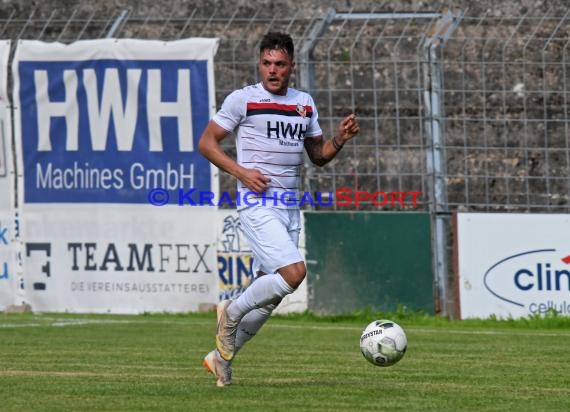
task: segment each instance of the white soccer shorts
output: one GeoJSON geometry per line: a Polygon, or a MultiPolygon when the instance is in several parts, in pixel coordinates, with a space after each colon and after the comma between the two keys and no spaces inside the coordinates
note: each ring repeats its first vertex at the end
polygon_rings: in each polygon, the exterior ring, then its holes
{"type": "Polygon", "coordinates": [[[260,271],[267,273],[277,273],[278,269],[293,263],[304,261],[298,249],[299,234],[301,229],[300,220],[300,210],[293,208],[281,208],[258,206],[252,206],[239,211],[241,227],[252,250],[254,259],[253,266],[254,276],[260,271]]]}

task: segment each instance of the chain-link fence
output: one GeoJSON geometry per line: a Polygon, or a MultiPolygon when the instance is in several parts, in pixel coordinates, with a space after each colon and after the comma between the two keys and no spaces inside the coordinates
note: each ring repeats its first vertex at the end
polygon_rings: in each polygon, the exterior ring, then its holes
{"type": "MultiPolygon", "coordinates": [[[[432,212],[436,229],[434,250],[440,293],[447,295],[450,235],[449,215],[456,211],[568,212],[570,189],[569,109],[570,13],[566,6],[539,13],[528,11],[522,16],[471,15],[468,11],[385,12],[373,9],[364,12],[296,8],[277,10],[243,3],[235,8],[186,6],[167,15],[139,14],[118,8],[104,16],[97,9],[57,10],[50,13],[16,12],[0,17],[0,38],[69,42],[104,37],[174,40],[187,37],[219,37],[220,45],[215,59],[216,97],[218,106],[232,90],[257,81],[257,48],[260,37],[267,31],[287,31],[293,36],[297,49],[297,68],[293,81],[295,86],[309,90],[317,103],[321,125],[327,136],[332,136],[340,119],[352,111],[360,117],[361,131],[358,137],[346,145],[339,157],[321,169],[307,164],[304,178],[305,190],[328,192],[343,188],[373,192],[423,192],[415,206],[409,201],[379,206],[370,201],[342,208],[346,210],[418,210],[432,212]]],[[[235,183],[231,177],[221,174],[221,190],[235,191],[235,183]]],[[[233,151],[233,142],[225,142],[225,149],[233,151]]],[[[324,209],[342,209],[334,203],[324,209]]]]}
{"type": "Polygon", "coordinates": [[[451,210],[568,212],[570,188],[568,114],[568,83],[570,79],[567,73],[570,31],[569,14],[567,10],[560,14],[511,18],[476,17],[464,19],[456,36],[447,43],[443,53],[446,62],[445,79],[445,118],[448,200],[451,210]]]}
{"type": "MultiPolygon", "coordinates": [[[[317,103],[322,127],[330,137],[340,118],[352,111],[358,114],[362,130],[359,136],[344,149],[342,156],[323,168],[310,168],[305,179],[311,190],[327,192],[342,188],[372,191],[422,191],[418,207],[427,211],[435,200],[429,191],[436,174],[442,173],[445,185],[446,210],[529,211],[567,211],[570,188],[570,157],[568,137],[568,103],[569,19],[567,10],[551,10],[548,14],[513,17],[474,16],[453,12],[457,28],[445,39],[433,34],[445,12],[388,13],[372,10],[365,13],[296,9],[277,14],[266,8],[238,7],[234,9],[189,7],[184,16],[138,16],[125,9],[103,17],[95,10],[56,10],[40,16],[34,11],[0,17],[0,37],[64,42],[105,37],[175,40],[184,37],[204,36],[221,38],[216,60],[216,95],[218,106],[230,91],[257,81],[257,45],[262,34],[270,30],[283,30],[291,33],[297,45],[297,69],[295,85],[311,91],[317,103]],[[426,92],[437,92],[441,111],[437,119],[441,129],[441,152],[445,169],[430,169],[432,144],[428,122],[433,120],[434,112],[426,92]],[[426,48],[430,41],[440,41],[436,56],[442,75],[438,91],[426,78],[426,48]]],[[[229,177],[222,175],[222,188],[231,189],[234,185],[229,177]]],[[[365,201],[360,208],[378,210],[378,206],[365,201]]],[[[397,203],[384,208],[403,208],[397,203]]]]}

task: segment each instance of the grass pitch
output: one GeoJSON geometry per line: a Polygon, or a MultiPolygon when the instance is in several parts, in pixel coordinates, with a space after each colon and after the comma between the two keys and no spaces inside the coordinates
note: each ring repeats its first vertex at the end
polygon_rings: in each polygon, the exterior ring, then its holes
{"type": "Polygon", "coordinates": [[[213,347],[216,317],[212,314],[121,316],[44,314],[0,314],[0,411],[369,411],[383,410],[422,411],[507,411],[570,411],[570,322],[568,318],[516,321],[474,321],[454,322],[428,317],[360,316],[320,319],[310,316],[272,317],[254,340],[244,347],[234,362],[234,385],[217,389],[213,376],[205,372],[201,364],[203,356],[213,347]],[[408,335],[408,352],[396,366],[381,368],[368,364],[359,351],[359,336],[366,324],[377,318],[391,318],[403,326],[408,335]]]}

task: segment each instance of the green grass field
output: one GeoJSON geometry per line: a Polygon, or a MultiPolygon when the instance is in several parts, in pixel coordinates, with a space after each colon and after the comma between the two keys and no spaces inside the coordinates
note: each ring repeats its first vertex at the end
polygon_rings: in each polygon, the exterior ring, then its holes
{"type": "Polygon", "coordinates": [[[372,367],[360,354],[358,345],[360,333],[372,315],[319,319],[313,316],[273,317],[256,338],[243,349],[234,362],[234,385],[217,389],[213,376],[204,372],[201,359],[213,346],[215,319],[214,314],[124,316],[40,314],[0,314],[0,411],[323,411],[381,411],[385,410],[482,411],[570,411],[570,322],[568,318],[534,319],[519,321],[480,321],[454,322],[428,316],[391,317],[406,329],[409,343],[407,354],[398,365],[387,368],[372,367]]]}

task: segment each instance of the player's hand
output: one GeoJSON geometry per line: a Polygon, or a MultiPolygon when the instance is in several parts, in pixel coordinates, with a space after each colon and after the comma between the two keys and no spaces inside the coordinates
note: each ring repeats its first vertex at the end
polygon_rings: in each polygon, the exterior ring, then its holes
{"type": "Polygon", "coordinates": [[[256,193],[262,193],[269,189],[269,183],[271,180],[270,178],[262,174],[259,170],[255,169],[250,169],[244,168],[243,173],[240,177],[241,182],[250,190],[256,193]]]}
{"type": "Polygon", "coordinates": [[[342,120],[339,125],[337,136],[337,140],[339,144],[343,144],[352,139],[359,131],[359,126],[358,121],[354,113],[349,115],[342,120]]]}

